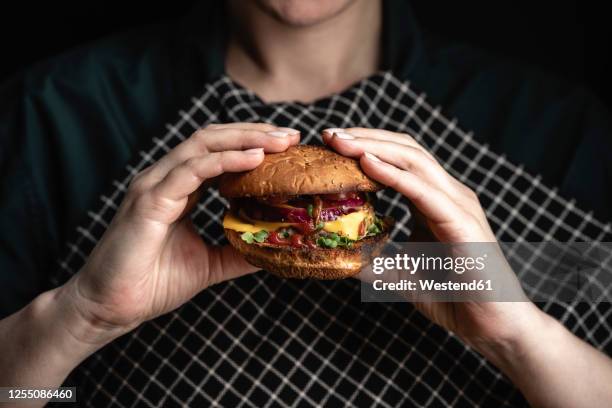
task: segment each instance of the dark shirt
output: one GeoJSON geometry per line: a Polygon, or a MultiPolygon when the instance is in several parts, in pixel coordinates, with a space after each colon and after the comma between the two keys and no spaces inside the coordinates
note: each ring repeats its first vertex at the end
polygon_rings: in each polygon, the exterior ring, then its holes
{"type": "MultiPolygon", "coordinates": [[[[165,124],[174,120],[178,110],[190,105],[190,98],[201,93],[205,84],[224,73],[225,16],[220,2],[203,1],[188,17],[110,37],[36,65],[3,85],[0,89],[0,317],[9,314],[25,304],[44,289],[67,240],[108,185],[147,141],[166,132],[165,124]]],[[[542,174],[544,182],[558,187],[563,195],[575,198],[578,205],[605,221],[612,219],[612,194],[609,190],[612,178],[612,127],[608,113],[599,101],[588,91],[526,66],[488,55],[469,46],[438,39],[421,29],[405,1],[387,0],[384,4],[383,60],[380,67],[412,82],[413,87],[427,94],[429,99],[476,137],[532,172],[542,174]]]]}

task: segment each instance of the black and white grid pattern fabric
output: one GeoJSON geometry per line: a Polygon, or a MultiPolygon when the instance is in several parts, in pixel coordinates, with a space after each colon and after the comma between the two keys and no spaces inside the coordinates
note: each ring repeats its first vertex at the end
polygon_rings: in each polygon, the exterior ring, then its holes
{"type": "MultiPolygon", "coordinates": [[[[147,323],[99,351],[74,372],[69,381],[78,387],[82,405],[130,407],[135,406],[236,406],[267,407],[312,406],[525,406],[522,396],[496,369],[446,331],[430,323],[408,304],[361,303],[358,281],[284,281],[264,271],[209,288],[179,309],[147,323]]],[[[210,122],[269,122],[302,130],[303,143],[318,144],[322,128],[360,126],[410,133],[436,156],[452,174],[476,190],[499,239],[507,241],[579,240],[584,241],[610,241],[610,226],[601,223],[524,170],[479,142],[425,100],[410,84],[385,71],[360,82],[343,93],[310,104],[290,103],[265,104],[255,95],[224,76],[209,85],[162,137],[154,138],[149,151],[142,151],[123,179],[115,181],[109,193],[102,196],[100,207],[92,212],[60,264],[56,285],[79,270],[114,214],[132,176],[155,161],[196,130],[210,122]]],[[[610,353],[611,347],[610,303],[592,304],[551,302],[541,305],[581,337],[610,353]]],[[[192,217],[207,243],[221,243],[224,239],[220,222],[226,203],[214,190],[203,197],[192,217]]],[[[395,218],[397,223],[392,237],[397,242],[408,240],[410,215],[404,198],[388,189],[379,196],[379,211],[395,218]]]]}

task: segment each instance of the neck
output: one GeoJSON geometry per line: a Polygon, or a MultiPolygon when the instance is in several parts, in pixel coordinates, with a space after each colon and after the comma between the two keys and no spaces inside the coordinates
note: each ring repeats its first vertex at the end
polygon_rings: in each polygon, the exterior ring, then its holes
{"type": "Polygon", "coordinates": [[[382,12],[381,0],[354,0],[346,9],[325,21],[309,26],[293,26],[278,20],[256,6],[254,1],[242,1],[238,4],[231,3],[232,27],[226,58],[226,70],[231,77],[251,89],[267,102],[294,100],[306,102],[341,91],[353,83],[374,73],[378,69],[382,12]]]}

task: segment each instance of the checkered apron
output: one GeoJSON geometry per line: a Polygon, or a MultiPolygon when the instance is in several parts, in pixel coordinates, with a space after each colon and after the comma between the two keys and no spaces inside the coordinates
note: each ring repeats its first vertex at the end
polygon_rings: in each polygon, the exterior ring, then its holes
{"type": "MultiPolygon", "coordinates": [[[[498,370],[448,332],[431,323],[408,304],[361,303],[358,281],[351,279],[339,281],[285,281],[263,271],[208,288],[180,308],[143,325],[97,352],[72,373],[69,382],[77,386],[81,405],[106,407],[161,406],[287,407],[292,406],[526,406],[521,395],[498,370]]],[[[385,71],[361,81],[342,93],[311,103],[266,103],[225,76],[209,84],[188,109],[179,111],[179,118],[128,167],[124,177],[114,182],[97,209],[91,211],[61,262],[54,284],[60,284],[80,269],[114,214],[132,176],[148,166],[206,123],[248,122],[269,122],[302,130],[303,143],[320,144],[320,131],[325,128],[359,126],[409,133],[430,150],[452,175],[476,190],[500,241],[610,241],[610,228],[558,195],[557,190],[543,185],[540,177],[531,175],[460,128],[456,120],[447,118],[409,83],[385,71]]],[[[539,305],[581,337],[610,354],[611,350],[610,303],[571,303],[549,302],[539,305]]],[[[214,189],[204,196],[191,217],[207,243],[225,243],[221,221],[226,203],[214,189]]],[[[379,195],[379,211],[396,219],[392,238],[399,243],[408,239],[410,214],[404,197],[388,189],[379,195]]]]}

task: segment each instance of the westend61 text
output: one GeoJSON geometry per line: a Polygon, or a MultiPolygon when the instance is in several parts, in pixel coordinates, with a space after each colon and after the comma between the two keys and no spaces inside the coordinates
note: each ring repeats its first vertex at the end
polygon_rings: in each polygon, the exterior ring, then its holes
{"type": "Polygon", "coordinates": [[[385,282],[382,280],[375,280],[373,283],[373,288],[378,291],[413,291],[417,290],[428,291],[493,291],[491,280],[474,280],[467,282],[454,282],[450,281],[444,282],[439,282],[432,280],[428,280],[422,279],[418,280],[418,284],[413,281],[404,279],[397,282],[385,282]]]}

